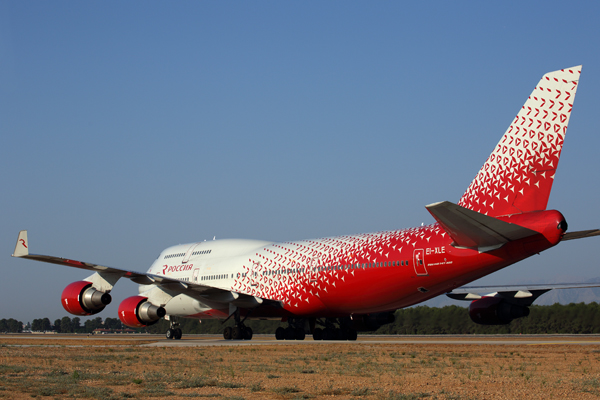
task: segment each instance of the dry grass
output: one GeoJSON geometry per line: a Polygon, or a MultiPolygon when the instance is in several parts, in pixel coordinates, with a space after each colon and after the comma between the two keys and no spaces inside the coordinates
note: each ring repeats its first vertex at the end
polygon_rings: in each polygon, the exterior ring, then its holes
{"type": "Polygon", "coordinates": [[[0,337],[0,398],[21,399],[41,398],[116,399],[140,398],[299,399],[337,398],[342,399],[511,399],[522,397],[532,399],[596,399],[600,394],[600,346],[567,344],[535,346],[519,345],[472,345],[370,344],[266,345],[242,347],[188,347],[184,348],[140,347],[138,342],[106,342],[78,340],[75,348],[64,342],[43,347],[38,339],[32,347],[15,346],[15,341],[3,341],[0,337]]]}

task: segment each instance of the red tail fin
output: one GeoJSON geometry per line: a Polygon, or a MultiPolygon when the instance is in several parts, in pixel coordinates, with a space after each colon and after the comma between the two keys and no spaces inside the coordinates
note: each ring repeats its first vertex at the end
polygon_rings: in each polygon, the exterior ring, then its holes
{"type": "Polygon", "coordinates": [[[541,210],[545,210],[557,167],[582,67],[578,66],[544,75],[498,144],[464,194],[458,204],[469,209],[492,216],[499,216],[541,210]]]}

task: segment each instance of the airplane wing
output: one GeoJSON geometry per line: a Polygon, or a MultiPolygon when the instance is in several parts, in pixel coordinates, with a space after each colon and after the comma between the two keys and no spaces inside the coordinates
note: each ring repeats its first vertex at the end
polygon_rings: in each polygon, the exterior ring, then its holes
{"type": "Polygon", "coordinates": [[[596,236],[600,235],[600,229],[592,229],[594,230],[589,230],[572,232],[566,233],[561,240],[562,241],[568,240],[579,239],[596,236]]]}
{"type": "Polygon", "coordinates": [[[239,307],[252,307],[266,302],[280,305],[280,301],[260,298],[247,294],[239,293],[216,287],[169,278],[165,276],[120,269],[87,262],[46,255],[30,254],[27,231],[23,229],[19,234],[13,257],[28,259],[92,271],[100,274],[110,285],[110,289],[121,278],[127,278],[136,283],[146,285],[156,285],[173,292],[190,296],[199,300],[208,300],[219,303],[230,303],[239,307]]]}
{"type": "Polygon", "coordinates": [[[522,305],[531,305],[538,297],[547,292],[554,289],[570,289],[593,288],[600,287],[600,283],[566,283],[562,284],[542,284],[520,285],[488,286],[468,286],[457,288],[445,295],[455,300],[471,301],[480,299],[483,297],[500,297],[508,300],[517,301],[522,305]]]}

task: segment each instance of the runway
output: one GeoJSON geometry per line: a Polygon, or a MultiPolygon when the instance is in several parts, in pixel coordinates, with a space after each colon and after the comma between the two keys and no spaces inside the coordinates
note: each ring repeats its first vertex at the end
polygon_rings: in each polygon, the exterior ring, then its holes
{"type": "Polygon", "coordinates": [[[302,341],[290,340],[275,340],[273,335],[255,335],[252,340],[225,340],[219,335],[186,335],[180,340],[168,340],[162,335],[132,334],[125,335],[121,334],[94,335],[76,334],[6,334],[0,336],[0,344],[7,346],[15,345],[44,346],[52,345],[69,346],[132,346],[155,347],[201,347],[224,346],[257,346],[272,345],[321,346],[330,344],[397,345],[409,344],[432,345],[514,345],[525,345],[529,346],[546,345],[600,345],[600,335],[362,335],[355,341],[315,341],[310,338],[302,341]]]}
{"type": "Polygon", "coordinates": [[[300,345],[357,344],[425,344],[464,345],[563,345],[567,344],[584,345],[600,345],[600,336],[548,336],[538,335],[532,336],[526,335],[512,336],[508,335],[487,337],[482,335],[474,336],[451,335],[437,336],[382,336],[376,335],[359,337],[356,341],[316,341],[308,339],[302,341],[290,340],[276,340],[269,335],[262,337],[254,337],[251,341],[237,340],[225,340],[221,338],[185,338],[181,340],[161,340],[154,343],[145,344],[142,346],[155,347],[191,347],[214,346],[245,346],[268,345],[300,345]]]}

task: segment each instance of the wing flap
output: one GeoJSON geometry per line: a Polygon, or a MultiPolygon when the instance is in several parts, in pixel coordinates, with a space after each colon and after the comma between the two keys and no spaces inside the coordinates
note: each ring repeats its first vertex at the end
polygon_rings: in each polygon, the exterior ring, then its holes
{"type": "Polygon", "coordinates": [[[454,245],[458,247],[477,249],[481,252],[488,251],[498,248],[508,242],[539,234],[536,231],[500,220],[463,207],[447,201],[427,205],[426,208],[454,241],[454,245]]]}

